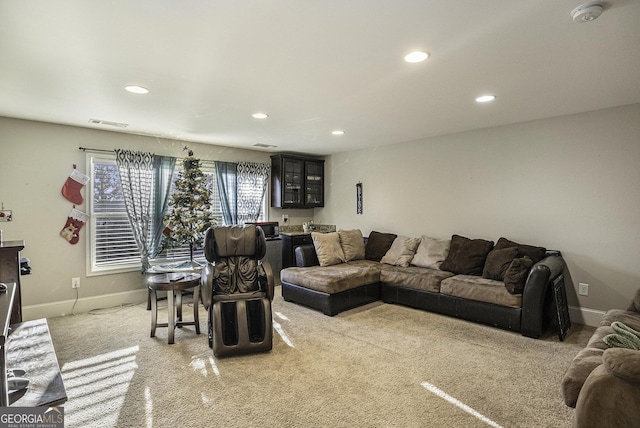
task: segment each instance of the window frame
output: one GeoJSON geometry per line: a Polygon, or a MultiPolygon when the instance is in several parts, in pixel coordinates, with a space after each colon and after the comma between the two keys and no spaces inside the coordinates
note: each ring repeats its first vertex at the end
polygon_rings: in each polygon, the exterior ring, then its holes
{"type": "MultiPolygon", "coordinates": [[[[141,271],[141,261],[139,257],[133,262],[127,263],[115,263],[96,266],[96,224],[97,216],[94,212],[94,181],[95,177],[94,164],[99,163],[116,164],[115,155],[111,153],[92,153],[86,153],[86,169],[89,173],[90,179],[86,190],[87,210],[90,218],[86,225],[86,276],[93,276],[141,271]]],[[[177,248],[165,250],[162,255],[149,261],[154,265],[171,262],[179,262],[188,260],[189,250],[177,248]]],[[[204,174],[212,174],[215,190],[212,194],[212,198],[219,198],[217,190],[215,168],[212,161],[202,161],[201,166],[204,174]]],[[[267,180],[267,186],[262,203],[261,214],[258,221],[264,221],[268,218],[269,194],[270,180],[267,180]]],[[[181,159],[177,159],[174,173],[174,181],[182,167],[181,159]]],[[[225,224],[220,210],[219,224],[225,224]]],[[[194,258],[201,258],[202,249],[198,253],[194,254],[194,258]]],[[[211,202],[220,208],[220,200],[211,202]]],[[[97,215],[104,216],[104,212],[97,215]]],[[[124,212],[124,218],[128,218],[124,212]]]]}

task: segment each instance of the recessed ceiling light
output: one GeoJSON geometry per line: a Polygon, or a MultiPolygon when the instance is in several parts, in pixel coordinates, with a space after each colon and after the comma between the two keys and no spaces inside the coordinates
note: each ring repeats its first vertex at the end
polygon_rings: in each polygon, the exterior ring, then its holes
{"type": "Polygon", "coordinates": [[[496,99],[496,96],[494,95],[484,95],[476,98],[476,102],[481,103],[482,103],[490,102],[496,99]]]}
{"type": "Polygon", "coordinates": [[[126,91],[137,94],[145,94],[149,92],[150,91],[146,88],[136,85],[129,85],[124,87],[126,91]]]}
{"type": "Polygon", "coordinates": [[[420,51],[413,51],[405,56],[404,59],[406,62],[413,63],[421,62],[426,60],[430,55],[428,52],[420,51]]]}
{"type": "Polygon", "coordinates": [[[332,134],[335,135],[344,135],[345,133],[345,131],[343,130],[336,130],[332,131],[332,134]]]}
{"type": "Polygon", "coordinates": [[[255,113],[251,116],[254,118],[259,119],[265,119],[269,117],[268,114],[264,113],[255,113]]]}

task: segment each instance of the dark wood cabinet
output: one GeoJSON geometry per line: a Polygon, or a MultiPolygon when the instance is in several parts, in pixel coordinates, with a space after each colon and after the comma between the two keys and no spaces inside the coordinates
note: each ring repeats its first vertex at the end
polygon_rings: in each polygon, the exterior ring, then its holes
{"type": "Polygon", "coordinates": [[[2,241],[0,244],[0,282],[5,283],[15,283],[15,298],[12,309],[10,322],[13,324],[22,322],[22,304],[21,295],[20,272],[20,251],[24,249],[24,241],[19,241],[2,241]]]}
{"type": "Polygon", "coordinates": [[[300,235],[281,235],[282,241],[282,268],[292,267],[296,267],[295,252],[295,248],[301,245],[309,244],[313,244],[311,234],[304,234],[300,235]]]}
{"type": "Polygon", "coordinates": [[[292,155],[272,155],[271,206],[281,208],[311,208],[324,206],[324,160],[292,155]]]}

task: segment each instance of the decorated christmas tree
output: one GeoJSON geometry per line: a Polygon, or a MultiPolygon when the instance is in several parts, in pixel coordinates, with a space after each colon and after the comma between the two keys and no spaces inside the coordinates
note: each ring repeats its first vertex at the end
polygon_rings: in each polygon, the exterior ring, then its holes
{"type": "Polygon", "coordinates": [[[165,229],[163,235],[163,247],[177,247],[188,244],[190,249],[190,259],[193,264],[193,251],[197,244],[202,244],[206,230],[216,224],[210,205],[211,191],[205,184],[207,179],[201,169],[200,160],[193,156],[193,152],[185,147],[188,152],[188,157],[184,159],[183,164],[184,169],[178,173],[178,177],[175,182],[175,190],[171,197],[169,204],[171,211],[164,218],[165,229]]]}

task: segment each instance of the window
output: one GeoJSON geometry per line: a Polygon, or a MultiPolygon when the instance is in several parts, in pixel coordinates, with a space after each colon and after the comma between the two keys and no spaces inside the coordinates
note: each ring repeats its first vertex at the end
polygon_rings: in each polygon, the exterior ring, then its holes
{"type": "MultiPolygon", "coordinates": [[[[141,260],[125,208],[118,170],[114,156],[108,154],[104,155],[88,154],[88,169],[91,173],[91,179],[87,188],[87,194],[92,196],[88,200],[88,207],[90,218],[87,233],[89,241],[88,248],[88,265],[87,274],[113,273],[136,270],[140,269],[141,260]]],[[[206,184],[212,192],[211,204],[218,224],[223,224],[222,210],[216,180],[215,170],[213,162],[202,161],[201,166],[202,170],[207,178],[206,184]]],[[[177,248],[169,248],[159,254],[155,262],[160,262],[168,260],[183,260],[189,258],[189,251],[188,246],[177,248]]],[[[177,161],[174,176],[174,181],[178,176],[178,172],[183,168],[182,163],[177,161]]],[[[261,219],[266,219],[266,197],[260,215],[261,219]]],[[[203,257],[202,248],[195,251],[194,257],[203,257]]]]}

